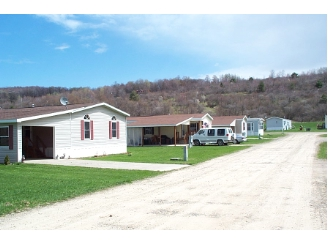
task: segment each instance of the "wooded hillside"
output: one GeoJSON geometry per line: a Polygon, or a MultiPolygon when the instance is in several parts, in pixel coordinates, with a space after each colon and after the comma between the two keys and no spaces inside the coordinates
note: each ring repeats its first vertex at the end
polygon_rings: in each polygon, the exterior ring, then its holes
{"type": "Polygon", "coordinates": [[[213,116],[238,115],[246,115],[252,117],[284,117],[296,121],[321,121],[327,113],[327,68],[321,68],[317,70],[304,73],[299,75],[295,73],[284,76],[274,76],[273,72],[269,78],[261,79],[242,79],[237,76],[226,74],[219,78],[214,75],[212,79],[208,76],[204,79],[192,79],[188,77],[158,80],[153,82],[146,80],[131,81],[124,84],[117,84],[96,88],[78,88],[48,87],[31,86],[27,87],[0,87],[0,108],[18,108],[35,106],[60,105],[61,96],[68,98],[69,104],[106,102],[128,113],[132,116],[143,116],[167,114],[192,113],[209,113],[213,116]]]}

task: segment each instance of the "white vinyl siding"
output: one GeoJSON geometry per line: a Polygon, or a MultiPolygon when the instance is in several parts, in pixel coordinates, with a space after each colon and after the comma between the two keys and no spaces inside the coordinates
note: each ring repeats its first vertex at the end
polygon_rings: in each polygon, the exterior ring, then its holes
{"type": "Polygon", "coordinates": [[[98,155],[102,155],[123,153],[127,152],[126,135],[126,116],[120,114],[105,107],[97,107],[85,110],[71,114],[70,113],[34,120],[19,123],[19,134],[18,139],[20,142],[18,152],[19,160],[22,156],[22,134],[21,132],[22,126],[44,126],[53,127],[54,148],[54,152],[53,154],[54,158],[62,156],[65,154],[65,158],[73,158],[86,157],[98,155]],[[90,137],[93,136],[93,140],[89,139],[81,142],[81,120],[84,120],[84,114],[88,114],[93,123],[93,133],[90,132],[90,137]],[[111,119],[114,114],[120,126],[120,139],[115,138],[111,140],[108,137],[108,123],[111,119]]]}

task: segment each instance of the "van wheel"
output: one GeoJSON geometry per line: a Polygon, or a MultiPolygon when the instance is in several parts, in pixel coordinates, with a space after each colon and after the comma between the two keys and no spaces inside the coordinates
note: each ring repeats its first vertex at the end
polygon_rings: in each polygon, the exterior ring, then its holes
{"type": "Polygon", "coordinates": [[[199,146],[200,144],[199,140],[195,140],[193,141],[195,146],[199,146]]]}
{"type": "Polygon", "coordinates": [[[223,140],[218,140],[217,143],[219,146],[223,146],[224,144],[223,140]]]}

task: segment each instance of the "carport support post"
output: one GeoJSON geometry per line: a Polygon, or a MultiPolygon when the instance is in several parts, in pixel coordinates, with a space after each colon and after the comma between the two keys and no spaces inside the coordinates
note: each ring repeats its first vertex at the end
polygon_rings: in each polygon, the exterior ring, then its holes
{"type": "Polygon", "coordinates": [[[176,147],[176,139],[177,137],[176,126],[174,126],[174,144],[176,147]]]}
{"type": "Polygon", "coordinates": [[[187,145],[184,145],[183,149],[184,147],[184,161],[188,161],[188,150],[187,145]]]}

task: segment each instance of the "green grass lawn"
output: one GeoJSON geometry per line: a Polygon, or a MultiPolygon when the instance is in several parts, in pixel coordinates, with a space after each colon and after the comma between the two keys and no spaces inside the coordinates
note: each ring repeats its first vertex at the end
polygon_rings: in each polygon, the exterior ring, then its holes
{"type": "Polygon", "coordinates": [[[241,150],[250,147],[249,145],[258,144],[268,142],[276,138],[286,136],[280,132],[274,132],[272,133],[264,134],[263,138],[259,139],[258,137],[247,138],[249,139],[247,141],[240,144],[230,144],[226,146],[209,145],[203,146],[194,146],[188,149],[188,161],[183,161],[184,155],[184,147],[180,146],[154,146],[132,147],[128,147],[128,153],[86,158],[85,159],[93,160],[106,161],[131,162],[143,163],[188,164],[192,165],[200,163],[205,161],[241,150]],[[179,158],[182,160],[169,160],[172,158],[179,158]]]}
{"type": "Polygon", "coordinates": [[[48,204],[64,200],[100,190],[146,178],[152,177],[160,174],[162,172],[131,170],[119,170],[95,168],[44,165],[26,164],[15,164],[13,165],[0,165],[0,180],[1,184],[0,195],[0,216],[8,213],[20,211],[25,209],[48,204]]]}
{"type": "Polygon", "coordinates": [[[194,146],[190,148],[187,148],[188,152],[188,161],[184,161],[184,147],[180,146],[154,146],[146,147],[148,146],[138,147],[128,147],[128,153],[124,154],[119,154],[88,158],[84,158],[89,160],[110,161],[128,162],[147,163],[186,164],[190,164],[191,165],[203,162],[207,160],[212,159],[217,157],[235,152],[250,147],[248,146],[243,146],[243,144],[232,146],[231,144],[228,146],[206,145],[207,146],[194,146]],[[179,158],[182,160],[171,160],[171,158],[179,158]]]}
{"type": "Polygon", "coordinates": [[[317,129],[317,124],[321,125],[324,121],[318,121],[314,122],[292,122],[292,125],[296,128],[288,130],[287,132],[301,132],[306,132],[306,128],[310,128],[310,132],[327,132],[327,129],[317,129]],[[300,127],[301,125],[303,126],[303,130],[301,131],[300,131],[300,127]]]}
{"type": "Polygon", "coordinates": [[[286,134],[279,131],[268,131],[270,132],[265,132],[263,136],[262,135],[260,140],[258,136],[253,136],[247,137],[247,141],[243,143],[245,144],[251,144],[251,145],[255,144],[259,144],[272,141],[272,140],[277,138],[286,136],[286,134]]]}

